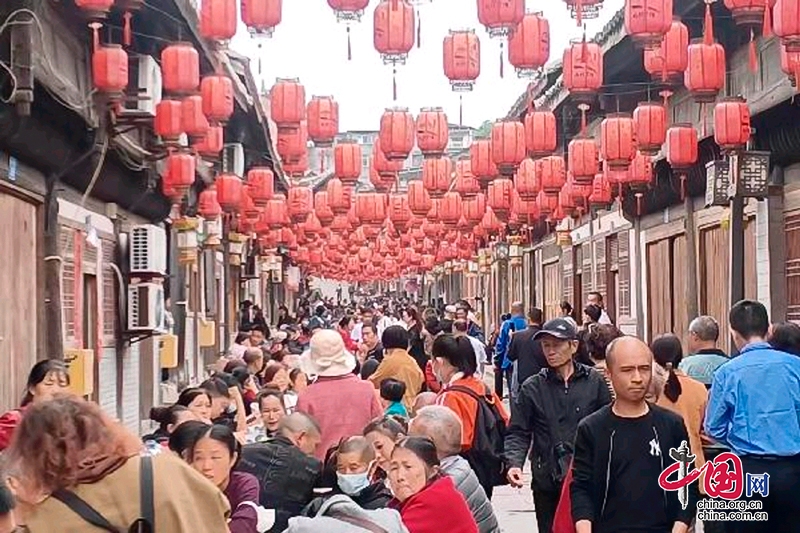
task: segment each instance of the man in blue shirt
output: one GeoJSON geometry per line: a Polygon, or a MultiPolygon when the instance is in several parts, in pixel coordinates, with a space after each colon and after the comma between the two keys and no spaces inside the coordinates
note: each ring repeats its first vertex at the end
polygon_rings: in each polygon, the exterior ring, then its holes
{"type": "Polygon", "coordinates": [[[509,395],[512,388],[513,367],[512,362],[508,358],[508,349],[510,345],[511,337],[514,332],[526,330],[528,325],[524,313],[524,308],[522,302],[513,302],[511,309],[511,318],[502,324],[500,332],[495,348],[496,357],[501,360],[501,370],[506,379],[509,395]]]}
{"type": "Polygon", "coordinates": [[[706,434],[730,447],[742,460],[746,492],[750,483],[747,474],[754,475],[768,474],[768,495],[752,493],[752,499],[763,500],[763,510],[769,514],[769,522],[737,522],[729,524],[734,533],[797,531],[800,520],[800,501],[796,495],[800,485],[800,357],[775,350],[765,341],[769,326],[769,318],[765,307],[760,302],[744,300],[734,305],[729,314],[731,333],[741,355],[719,367],[714,375],[704,425],[706,434]]]}

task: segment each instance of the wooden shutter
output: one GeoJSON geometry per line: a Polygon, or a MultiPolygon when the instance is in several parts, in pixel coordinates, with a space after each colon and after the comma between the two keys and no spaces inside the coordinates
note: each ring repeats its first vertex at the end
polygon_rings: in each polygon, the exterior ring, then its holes
{"type": "Polygon", "coordinates": [[[630,260],[630,252],[629,229],[618,233],[618,289],[619,293],[618,312],[618,316],[624,316],[629,317],[632,315],[631,308],[631,295],[630,291],[631,285],[630,260]]]}
{"type": "Polygon", "coordinates": [[[795,213],[785,217],[786,249],[787,316],[787,320],[792,321],[800,321],[800,213],[795,213]]]}
{"type": "MultiPolygon", "coordinates": [[[[606,261],[606,242],[603,240],[599,240],[592,243],[595,251],[595,274],[594,289],[604,295],[604,300],[606,304],[607,309],[608,307],[607,285],[608,271],[606,261]]],[[[609,313],[614,309],[608,309],[609,313]]]]}
{"type": "Polygon", "coordinates": [[[608,314],[618,322],[619,315],[618,313],[619,303],[619,286],[618,282],[619,262],[619,238],[617,234],[612,234],[606,238],[603,248],[603,257],[605,264],[604,278],[606,282],[604,285],[606,306],[608,314]]]}
{"type": "Polygon", "coordinates": [[[586,295],[594,289],[592,277],[592,264],[593,258],[592,247],[592,243],[589,242],[582,245],[581,250],[582,262],[582,266],[581,270],[582,274],[581,278],[582,282],[582,292],[581,297],[576,299],[581,305],[586,299],[586,295]]]}
{"type": "Polygon", "coordinates": [[[653,243],[649,243],[646,248],[647,260],[647,278],[648,296],[647,301],[648,323],[648,341],[659,335],[671,332],[671,301],[672,297],[670,283],[670,242],[667,238],[653,243]]]}
{"type": "Polygon", "coordinates": [[[679,337],[686,348],[686,335],[688,328],[687,293],[687,282],[689,273],[685,267],[687,259],[687,244],[685,235],[679,235],[672,240],[672,257],[671,261],[672,275],[672,332],[679,337]]]}
{"type": "Polygon", "coordinates": [[[716,319],[720,327],[719,347],[727,352],[729,348],[728,321],[729,305],[728,300],[729,268],[728,255],[728,233],[718,225],[701,231],[700,237],[700,258],[701,264],[700,287],[700,314],[709,315],[716,319]]]}
{"type": "Polygon", "coordinates": [[[111,266],[115,261],[115,243],[111,240],[103,240],[102,245],[104,272],[103,281],[103,332],[104,336],[111,337],[115,335],[116,328],[117,306],[117,294],[118,278],[115,271],[111,266]]]}
{"type": "Polygon", "coordinates": [[[544,286],[544,313],[547,320],[554,318],[560,315],[560,302],[562,298],[562,290],[561,283],[562,277],[559,271],[559,262],[554,262],[543,266],[544,286]]]}
{"type": "Polygon", "coordinates": [[[561,286],[563,293],[558,297],[572,303],[573,297],[573,277],[574,273],[573,266],[577,267],[577,264],[573,264],[573,250],[571,247],[570,249],[564,250],[561,256],[560,264],[562,269],[563,283],[561,286]]]}
{"type": "Polygon", "coordinates": [[[59,245],[63,259],[62,272],[62,318],[64,322],[65,347],[75,336],[75,325],[74,321],[75,311],[75,297],[74,299],[76,278],[75,265],[73,257],[73,229],[67,226],[61,225],[59,231],[60,244],[59,245]]]}

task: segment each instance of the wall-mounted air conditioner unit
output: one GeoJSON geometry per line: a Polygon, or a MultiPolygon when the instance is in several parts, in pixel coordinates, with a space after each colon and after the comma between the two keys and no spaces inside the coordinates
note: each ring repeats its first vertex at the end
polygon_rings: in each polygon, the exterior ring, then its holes
{"type": "Polygon", "coordinates": [[[129,241],[130,255],[130,274],[135,275],[151,275],[164,276],[167,271],[167,243],[165,230],[157,226],[149,225],[138,225],[131,228],[129,241]]]}
{"type": "Polygon", "coordinates": [[[156,107],[162,99],[162,72],[160,66],[152,56],[146,55],[132,55],[129,59],[129,82],[126,100],[120,115],[128,116],[155,117],[156,107]]]}
{"type": "Polygon", "coordinates": [[[131,332],[163,333],[166,331],[165,324],[165,306],[163,285],[159,283],[137,283],[128,286],[127,330],[131,332]]]}
{"type": "Polygon", "coordinates": [[[223,146],[223,155],[222,164],[224,173],[232,173],[240,177],[244,176],[245,164],[245,157],[243,144],[238,143],[230,143],[223,146]]]}

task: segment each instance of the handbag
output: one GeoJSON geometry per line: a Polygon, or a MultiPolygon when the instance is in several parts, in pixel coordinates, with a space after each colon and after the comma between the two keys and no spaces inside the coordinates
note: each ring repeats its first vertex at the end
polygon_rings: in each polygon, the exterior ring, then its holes
{"type": "Polygon", "coordinates": [[[563,483],[559,500],[554,517],[552,531],[552,533],[575,533],[576,529],[574,521],[572,517],[571,508],[571,496],[570,487],[573,477],[572,463],[570,467],[567,472],[563,483]]]}
{"type": "MultiPolygon", "coordinates": [[[[152,459],[151,455],[142,455],[140,463],[140,509],[141,517],[134,521],[127,530],[127,533],[154,533],[154,523],[153,472],[152,459]]],[[[59,489],[51,495],[63,503],[88,523],[110,533],[123,533],[120,529],[114,526],[101,514],[88,503],[72,491],[65,489],[59,489]]]]}

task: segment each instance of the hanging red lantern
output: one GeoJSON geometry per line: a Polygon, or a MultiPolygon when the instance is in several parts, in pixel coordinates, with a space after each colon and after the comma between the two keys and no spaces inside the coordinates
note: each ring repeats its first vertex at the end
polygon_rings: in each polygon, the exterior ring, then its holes
{"type": "Polygon", "coordinates": [[[513,29],[522,22],[525,14],[525,2],[522,0],[510,0],[503,2],[497,2],[494,0],[478,0],[477,7],[479,22],[484,26],[491,37],[505,37],[509,35],[513,29]]]}
{"type": "Polygon", "coordinates": [[[530,200],[535,198],[541,188],[541,184],[536,169],[536,165],[533,160],[526,158],[521,163],[514,177],[514,183],[516,190],[522,200],[530,200]]]}
{"type": "Polygon", "coordinates": [[[448,192],[442,197],[440,208],[440,219],[446,228],[454,228],[457,226],[462,214],[462,198],[457,192],[453,191],[454,192],[448,192]]]}
{"type": "Polygon", "coordinates": [[[296,178],[303,178],[308,170],[309,167],[308,154],[306,151],[300,158],[286,161],[283,162],[283,168],[286,175],[296,178]]]}
{"type": "Polygon", "coordinates": [[[174,43],[166,47],[161,53],[162,83],[164,91],[177,94],[186,94],[196,92],[200,83],[200,74],[199,55],[196,49],[189,43],[174,43]]]}
{"type": "Polygon", "coordinates": [[[238,231],[241,233],[249,233],[250,229],[243,229],[258,221],[261,215],[262,210],[255,205],[252,199],[247,192],[246,188],[241,188],[241,203],[239,209],[239,213],[240,223],[244,222],[247,224],[243,227],[239,226],[238,231]]]}
{"type": "Polygon", "coordinates": [[[552,218],[558,207],[558,202],[559,198],[557,194],[553,195],[547,194],[543,191],[537,196],[536,203],[542,216],[552,218]]]}
{"type": "MultiPolygon", "coordinates": [[[[771,17],[771,10],[776,6],[776,0],[725,0],[724,4],[730,10],[736,24],[752,28],[762,26],[771,31],[771,22],[765,22],[765,13],[770,21],[771,17]]],[[[768,30],[763,33],[767,34],[768,30]]]]}
{"type": "Polygon", "coordinates": [[[626,177],[626,182],[634,192],[642,192],[648,187],[652,180],[653,176],[653,158],[638,151],[630,164],[626,177]]]}
{"type": "Polygon", "coordinates": [[[503,227],[502,223],[495,213],[491,207],[487,206],[487,208],[483,218],[482,217],[481,225],[484,231],[489,235],[495,234],[501,231],[503,227]]]}
{"type": "Polygon", "coordinates": [[[633,41],[647,49],[656,49],[671,26],[673,15],[673,0],[625,0],[624,19],[626,31],[633,41]]]}
{"type": "Polygon", "coordinates": [[[222,126],[210,126],[203,137],[192,144],[192,149],[201,156],[210,159],[218,158],[224,146],[224,131],[222,126]]]}
{"type": "Polygon", "coordinates": [[[227,122],[233,114],[234,110],[234,102],[233,85],[232,81],[229,77],[222,75],[211,75],[202,79],[200,87],[203,105],[203,111],[209,121],[223,124],[227,122]]]}
{"type": "Polygon", "coordinates": [[[382,223],[385,218],[385,214],[384,195],[377,193],[358,193],[355,197],[355,214],[361,224],[375,224],[382,223]]]}
{"type": "Polygon", "coordinates": [[[524,119],[524,124],[525,138],[527,151],[529,156],[535,158],[546,156],[554,152],[557,146],[557,133],[556,118],[554,113],[550,111],[532,109],[528,111],[524,119]]]}
{"type": "Polygon", "coordinates": [[[198,214],[206,220],[216,220],[222,213],[222,209],[217,199],[216,187],[212,185],[201,192],[198,199],[198,214]]]}
{"type": "Polygon", "coordinates": [[[487,192],[487,203],[492,209],[497,217],[503,221],[507,221],[512,207],[512,199],[514,190],[514,186],[512,180],[505,178],[500,178],[493,181],[489,186],[487,192]]]}
{"type": "Polygon", "coordinates": [[[481,67],[480,56],[480,41],[474,30],[450,30],[449,34],[445,37],[443,47],[443,58],[444,74],[449,79],[454,92],[471,91],[475,82],[479,76],[481,67]]]}
{"type": "Polygon", "coordinates": [[[383,176],[375,167],[375,161],[376,157],[374,153],[370,159],[369,166],[369,180],[377,192],[389,192],[395,185],[397,181],[397,174],[393,172],[388,175],[385,172],[383,176]]]}
{"type": "Polygon", "coordinates": [[[333,220],[335,215],[329,204],[327,191],[319,191],[314,194],[314,211],[321,224],[325,227],[329,226],[333,220]]]}
{"type": "Polygon", "coordinates": [[[699,155],[698,150],[699,141],[697,132],[693,125],[689,124],[676,124],[669,128],[667,134],[666,151],[667,159],[673,170],[684,171],[689,169],[697,163],[699,155]]]}
{"type": "Polygon", "coordinates": [[[465,200],[462,205],[463,215],[470,224],[478,224],[482,219],[486,210],[486,201],[484,193],[478,193],[475,197],[465,200]]]}
{"type": "Polygon", "coordinates": [[[102,19],[106,18],[114,3],[114,0],[75,0],[75,5],[90,17],[94,19],[102,19]]]}
{"type": "Polygon", "coordinates": [[[92,57],[92,73],[94,86],[98,91],[106,94],[110,101],[118,101],[123,95],[129,81],[128,64],[128,55],[120,45],[103,45],[94,50],[92,57]]]}
{"type": "Polygon", "coordinates": [[[309,137],[317,148],[324,148],[332,146],[339,130],[339,107],[337,102],[330,96],[313,96],[307,107],[307,117],[309,137]]]}
{"type": "Polygon", "coordinates": [[[388,217],[397,230],[402,232],[406,230],[412,218],[410,208],[408,197],[403,194],[393,194],[389,196],[388,211],[388,217]]]}
{"type": "Polygon", "coordinates": [[[202,0],[200,9],[199,22],[200,32],[203,38],[216,41],[227,41],[231,39],[235,36],[238,22],[236,0],[202,0]]]}
{"type": "Polygon", "coordinates": [[[566,162],[562,156],[551,156],[537,160],[537,169],[539,176],[542,191],[547,195],[553,196],[558,194],[566,182],[566,162]]]}
{"type": "Polygon", "coordinates": [[[563,57],[563,83],[574,100],[581,103],[591,103],[595,98],[603,83],[604,76],[603,53],[601,47],[596,43],[584,41],[573,42],[565,51],[563,57]]]}
{"type": "Polygon", "coordinates": [[[516,120],[500,120],[494,123],[491,133],[492,158],[500,174],[504,176],[513,176],[514,172],[526,155],[525,136],[525,132],[523,124],[516,120]]]}
{"type": "Polygon", "coordinates": [[[242,180],[234,174],[221,174],[216,177],[215,183],[217,200],[225,213],[232,213],[239,210],[243,201],[243,187],[242,180]]]}
{"type": "Polygon", "coordinates": [[[452,161],[448,158],[442,158],[438,159],[428,159],[423,161],[422,178],[425,189],[432,199],[442,198],[449,189],[450,185],[452,169],[452,161]]]}
{"type": "Polygon", "coordinates": [[[684,84],[696,102],[701,103],[713,102],[725,85],[726,61],[724,48],[718,43],[707,44],[701,40],[697,40],[689,46],[688,53],[689,58],[687,71],[685,71],[684,84]]]}
{"type": "Polygon", "coordinates": [[[334,173],[336,177],[340,179],[345,186],[354,186],[358,181],[362,171],[362,151],[361,147],[356,141],[349,139],[345,139],[338,142],[334,149],[334,173]]]}
{"type": "Polygon", "coordinates": [[[268,37],[272,36],[275,28],[282,22],[282,4],[283,0],[241,0],[241,17],[242,21],[248,28],[251,34],[268,37]]]}
{"type": "Polygon", "coordinates": [[[781,44],[780,51],[780,55],[781,69],[788,77],[793,87],[797,87],[797,80],[800,75],[800,52],[788,52],[785,46],[781,44]]]}
{"type": "Polygon", "coordinates": [[[611,186],[604,173],[598,173],[593,180],[591,193],[588,199],[591,208],[600,209],[609,209],[612,203],[612,191],[611,186]]]}
{"type": "Polygon", "coordinates": [[[278,78],[272,88],[270,95],[270,114],[272,119],[280,129],[288,128],[293,129],[298,128],[301,122],[306,118],[305,89],[298,79],[294,78],[278,78]]]}
{"type": "Polygon", "coordinates": [[[714,140],[723,151],[731,151],[743,148],[748,142],[752,133],[750,111],[746,99],[735,97],[722,99],[715,105],[714,114],[714,140]]]}
{"type": "Polygon", "coordinates": [[[278,153],[284,162],[295,161],[307,154],[307,128],[302,127],[302,122],[301,127],[294,129],[279,129],[278,136],[276,144],[278,153]]]}
{"type": "Polygon", "coordinates": [[[568,181],[561,190],[558,195],[558,204],[565,216],[569,217],[573,217],[577,214],[578,206],[573,198],[572,191],[572,184],[568,181]]]}
{"type": "Polygon", "coordinates": [[[190,139],[194,139],[203,138],[209,130],[209,123],[207,118],[203,111],[203,98],[198,95],[194,95],[184,98],[181,102],[181,119],[182,129],[190,139]]]}
{"type": "Polygon", "coordinates": [[[568,173],[567,178],[567,182],[570,186],[572,197],[578,206],[582,209],[588,207],[588,199],[592,192],[593,180],[580,184],[574,181],[574,177],[568,173]]]}
{"type": "Polygon", "coordinates": [[[172,153],[167,158],[163,178],[167,187],[175,190],[182,195],[188,190],[195,181],[196,163],[194,156],[184,153],[172,153]]]}
{"type": "Polygon", "coordinates": [[[652,50],[644,50],[644,63],[645,69],[654,79],[671,86],[683,84],[684,73],[688,67],[689,30],[680,20],[673,20],[670,28],[663,38],[659,47],[652,50]]]}
{"type": "Polygon", "coordinates": [[[780,38],[782,43],[789,53],[800,52],[800,2],[797,0],[781,0],[775,4],[774,15],[774,33],[780,38]]]}
{"type": "Polygon", "coordinates": [[[393,66],[393,98],[397,100],[396,66],[405,64],[408,54],[414,46],[416,33],[415,26],[415,12],[414,7],[404,0],[381,0],[374,10],[374,20],[373,41],[374,47],[380,54],[384,64],[393,66]]]}
{"type": "Polygon", "coordinates": [[[569,169],[575,181],[580,185],[591,184],[598,169],[598,149],[597,144],[593,138],[577,137],[570,142],[568,146],[568,157],[569,169]]]}
{"type": "Polygon", "coordinates": [[[442,108],[438,107],[431,108],[422,108],[416,120],[416,135],[417,145],[425,158],[434,157],[441,157],[447,148],[449,137],[449,126],[447,117],[442,108]]]}
{"type": "Polygon", "coordinates": [[[643,153],[649,155],[655,155],[660,151],[662,146],[666,139],[667,121],[667,110],[665,104],[654,102],[643,102],[638,105],[634,111],[633,115],[633,119],[635,127],[635,136],[638,148],[643,153]]]}
{"type": "Polygon", "coordinates": [[[550,53],[550,30],[548,20],[540,13],[527,13],[522,20],[516,27],[509,37],[508,48],[508,62],[515,67],[518,77],[523,78],[532,78],[543,68],[549,59],[550,53]]]}
{"type": "Polygon", "coordinates": [[[330,179],[326,187],[328,204],[335,215],[346,215],[350,209],[351,205],[351,197],[349,188],[346,188],[341,180],[337,178],[330,179]]]}
{"type": "Polygon", "coordinates": [[[254,167],[247,172],[247,189],[250,196],[258,207],[266,207],[269,201],[272,197],[274,193],[274,174],[268,167],[254,167]]]}
{"type": "Polygon", "coordinates": [[[164,99],[156,105],[156,114],[154,120],[154,130],[156,134],[161,137],[165,143],[174,143],[178,141],[180,137],[184,132],[182,121],[182,106],[181,102],[176,100],[164,99]]]}
{"type": "Polygon", "coordinates": [[[265,221],[272,230],[282,230],[288,221],[288,217],[286,201],[286,197],[282,194],[275,194],[269,202],[267,207],[263,210],[262,216],[264,217],[265,221]]]}
{"type": "Polygon", "coordinates": [[[408,189],[407,193],[411,212],[416,216],[425,217],[432,207],[432,201],[422,181],[412,181],[408,183],[408,189]]]}
{"type": "Polygon", "coordinates": [[[584,20],[598,18],[600,8],[602,5],[604,0],[564,0],[570,12],[572,18],[576,20],[578,26],[582,26],[584,20]]]}
{"type": "Polygon", "coordinates": [[[309,187],[293,186],[288,188],[287,205],[287,210],[290,220],[295,223],[300,223],[305,221],[313,209],[313,190],[309,187]]]}
{"type": "Polygon", "coordinates": [[[612,170],[623,170],[628,167],[635,154],[636,149],[635,128],[632,117],[625,114],[611,114],[601,122],[601,153],[603,160],[607,162],[612,170]]]}
{"type": "Polygon", "coordinates": [[[389,160],[382,148],[382,144],[379,137],[373,144],[372,151],[372,162],[377,173],[384,179],[396,179],[397,173],[403,169],[404,160],[389,160]]]}
{"type": "Polygon", "coordinates": [[[457,161],[455,165],[455,170],[456,178],[454,190],[461,195],[465,200],[473,197],[479,193],[481,189],[479,182],[472,172],[470,160],[466,159],[457,161]]]}
{"type": "MultiPolygon", "coordinates": [[[[413,116],[409,113],[407,108],[394,108],[385,110],[381,118],[379,135],[380,141],[380,146],[387,159],[391,161],[405,161],[409,155],[414,146],[414,139],[415,129],[413,116]]],[[[393,0],[383,0],[390,3],[393,0]]]]}
{"type": "Polygon", "coordinates": [[[470,159],[472,171],[483,187],[485,189],[491,181],[495,179],[499,174],[496,164],[494,162],[492,154],[492,145],[490,140],[475,140],[470,147],[470,159]]]}

